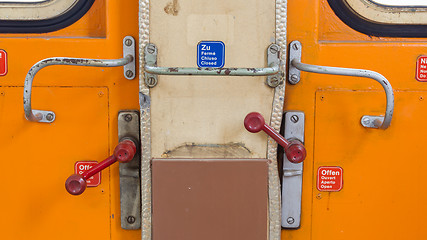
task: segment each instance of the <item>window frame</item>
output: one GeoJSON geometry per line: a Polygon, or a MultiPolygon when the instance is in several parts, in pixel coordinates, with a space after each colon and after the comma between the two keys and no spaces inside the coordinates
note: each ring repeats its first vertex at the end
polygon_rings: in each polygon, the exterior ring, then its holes
{"type": "MultiPolygon", "coordinates": [[[[0,20],[0,33],[43,33],[52,32],[66,27],[72,24],[77,21],[86,14],[93,4],[95,0],[79,0],[68,10],[62,13],[58,13],[57,16],[45,19],[35,20],[0,20]]],[[[18,5],[22,6],[32,4],[41,4],[51,2],[49,1],[45,1],[40,3],[0,3],[0,7],[6,8],[11,7],[18,5]]]]}
{"type": "MultiPolygon", "coordinates": [[[[427,37],[427,24],[407,23],[408,24],[396,23],[378,22],[368,18],[355,11],[348,3],[347,0],[327,0],[328,4],[338,17],[347,25],[355,30],[370,36],[385,37],[396,37],[419,38],[423,38],[427,37]]],[[[391,7],[382,5],[369,1],[370,2],[378,7],[382,7],[385,9],[397,11],[399,9],[405,9],[409,12],[413,12],[414,7],[403,7],[399,6],[391,7]]],[[[415,7],[425,14],[427,14],[425,7],[415,7]]],[[[356,1],[367,2],[363,0],[354,0],[356,1]]]]}

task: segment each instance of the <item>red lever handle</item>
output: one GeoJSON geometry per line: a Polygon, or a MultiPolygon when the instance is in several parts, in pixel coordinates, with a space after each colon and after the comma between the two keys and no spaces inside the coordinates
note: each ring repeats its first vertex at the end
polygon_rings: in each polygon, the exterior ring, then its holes
{"type": "Polygon", "coordinates": [[[82,174],[73,174],[66,180],[65,185],[66,189],[70,194],[74,195],[78,195],[82,194],[85,190],[87,185],[86,180],[104,169],[108,167],[117,161],[123,163],[127,163],[133,159],[136,152],[136,147],[135,143],[131,140],[126,139],[122,141],[116,146],[114,150],[114,154],[94,166],[90,169],[86,171],[82,174]]]}
{"type": "Polygon", "coordinates": [[[289,161],[293,163],[300,163],[305,159],[306,155],[306,150],[304,146],[301,142],[297,140],[293,140],[289,141],[287,140],[273,129],[269,125],[265,124],[265,120],[261,114],[257,112],[252,112],[246,116],[244,121],[244,125],[247,130],[252,133],[256,133],[262,130],[271,137],[279,144],[283,147],[286,155],[289,161]]]}

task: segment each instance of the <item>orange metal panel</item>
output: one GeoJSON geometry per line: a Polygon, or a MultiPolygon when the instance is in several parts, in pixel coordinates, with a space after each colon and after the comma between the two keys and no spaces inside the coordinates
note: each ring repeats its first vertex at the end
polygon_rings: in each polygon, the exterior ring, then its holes
{"type": "Polygon", "coordinates": [[[339,166],[343,168],[344,186],[341,192],[319,192],[314,185],[313,190],[312,239],[339,239],[427,239],[427,230],[424,226],[427,219],[427,207],[424,203],[427,195],[423,189],[426,184],[424,174],[427,170],[427,163],[423,157],[426,148],[424,139],[427,134],[427,128],[423,127],[427,117],[425,96],[427,98],[427,91],[395,91],[396,99],[395,118],[391,127],[383,132],[373,129],[366,129],[357,123],[362,115],[371,113],[376,114],[382,111],[384,104],[383,93],[375,91],[342,91],[326,90],[317,92],[316,97],[314,172],[321,166],[339,166]]]}
{"type": "Polygon", "coordinates": [[[53,124],[43,124],[31,122],[25,120],[22,107],[22,87],[0,87],[0,130],[1,134],[0,143],[0,151],[2,155],[2,166],[3,172],[0,177],[2,183],[1,211],[3,216],[0,221],[2,239],[55,239],[59,236],[63,239],[78,239],[82,236],[92,239],[105,239],[109,238],[110,218],[110,196],[109,171],[103,172],[101,185],[95,188],[89,188],[83,196],[77,197],[69,195],[66,191],[64,185],[66,178],[74,172],[74,162],[84,160],[101,160],[109,155],[108,132],[108,88],[83,88],[43,87],[34,89],[34,106],[39,109],[49,109],[55,111],[58,117],[53,124]]]}

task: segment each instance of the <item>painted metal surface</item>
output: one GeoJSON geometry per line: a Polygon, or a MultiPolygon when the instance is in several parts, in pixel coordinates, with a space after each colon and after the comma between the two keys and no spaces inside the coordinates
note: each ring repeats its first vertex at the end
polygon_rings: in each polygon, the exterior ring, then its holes
{"type": "Polygon", "coordinates": [[[290,43],[290,59],[289,78],[291,83],[297,84],[300,78],[300,74],[298,70],[303,71],[322,74],[340,75],[344,76],[361,77],[369,78],[374,80],[381,84],[385,92],[387,104],[384,117],[380,116],[374,116],[364,115],[361,119],[361,123],[364,127],[373,128],[386,129],[390,126],[393,115],[394,107],[394,96],[393,89],[389,81],[382,75],[373,71],[362,69],[345,68],[314,65],[302,63],[301,60],[302,44],[298,41],[294,41],[290,43]],[[299,79],[297,81],[293,81],[293,79],[299,79]]]}

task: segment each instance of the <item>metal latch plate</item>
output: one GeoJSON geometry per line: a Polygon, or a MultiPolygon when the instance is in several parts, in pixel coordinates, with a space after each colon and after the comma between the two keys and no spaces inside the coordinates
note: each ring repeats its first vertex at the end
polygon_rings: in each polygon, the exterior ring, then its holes
{"type": "MultiPolygon", "coordinates": [[[[299,164],[291,163],[284,154],[283,161],[282,202],[282,227],[285,228],[295,229],[300,227],[301,217],[301,207],[303,163],[297,163],[299,164]]],[[[305,114],[302,112],[286,112],[284,116],[284,137],[287,139],[297,139],[304,143],[304,130],[305,114]]]]}
{"type": "MultiPolygon", "coordinates": [[[[140,170],[140,149],[138,149],[133,159],[127,163],[120,163],[119,169],[120,181],[120,194],[121,216],[121,228],[130,230],[141,228],[141,215],[140,170]]],[[[119,141],[125,138],[130,138],[136,142],[139,146],[140,141],[139,126],[139,115],[137,111],[120,111],[118,117],[118,133],[119,141]]]]}

